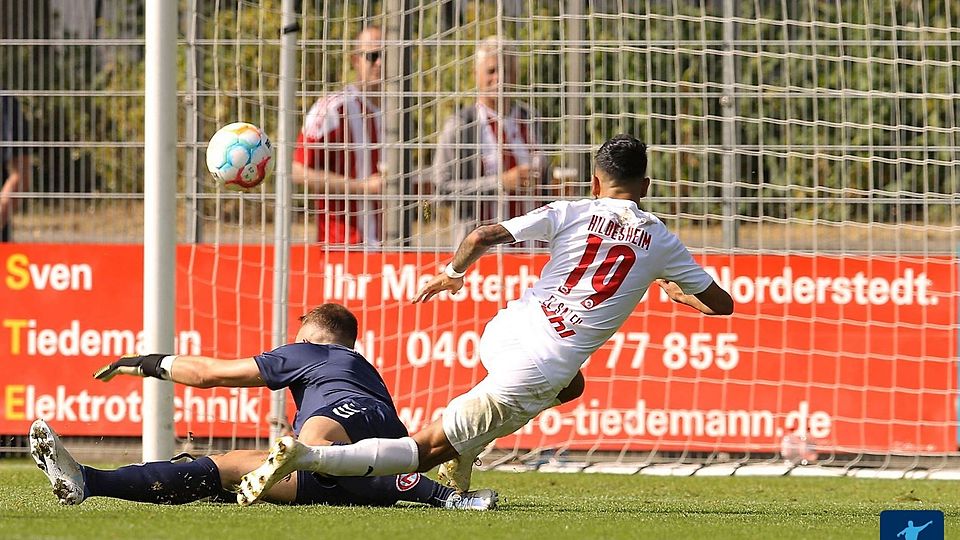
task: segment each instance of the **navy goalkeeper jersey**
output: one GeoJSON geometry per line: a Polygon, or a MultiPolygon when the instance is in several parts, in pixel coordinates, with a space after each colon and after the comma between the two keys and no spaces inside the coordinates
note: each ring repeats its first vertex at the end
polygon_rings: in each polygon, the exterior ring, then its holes
{"type": "Polygon", "coordinates": [[[298,410],[293,429],[298,433],[303,424],[314,412],[330,406],[347,398],[372,398],[385,404],[395,418],[396,410],[391,397],[379,373],[365,358],[355,351],[339,345],[329,344],[296,343],[282,346],[254,357],[266,386],[273,390],[289,387],[298,410]]]}

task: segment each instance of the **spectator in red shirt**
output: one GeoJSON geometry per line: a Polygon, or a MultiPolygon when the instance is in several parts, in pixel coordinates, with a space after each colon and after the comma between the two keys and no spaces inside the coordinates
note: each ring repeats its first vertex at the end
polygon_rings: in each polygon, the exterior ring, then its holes
{"type": "Polygon", "coordinates": [[[307,113],[294,156],[292,172],[294,182],[305,186],[307,193],[322,196],[317,203],[318,217],[318,241],[325,244],[380,244],[382,216],[379,202],[363,197],[380,194],[383,186],[379,167],[383,137],[380,104],[380,93],[383,81],[382,54],[382,34],[380,28],[370,25],[358,34],[355,47],[349,57],[357,78],[340,91],[323,97],[316,102],[307,113]]]}

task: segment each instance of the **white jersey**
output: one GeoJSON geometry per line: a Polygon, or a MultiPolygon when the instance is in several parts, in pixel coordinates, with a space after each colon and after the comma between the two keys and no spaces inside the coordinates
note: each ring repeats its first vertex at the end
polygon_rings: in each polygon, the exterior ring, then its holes
{"type": "Polygon", "coordinates": [[[549,242],[550,258],[536,283],[497,315],[510,319],[513,331],[526,332],[524,343],[543,374],[554,382],[566,384],[590,355],[603,345],[620,327],[634,309],[655,279],[663,278],[676,282],[686,294],[703,292],[714,281],[694,260],[682,242],[654,215],[639,209],[633,200],[604,198],[595,200],[557,201],[520,216],[501,223],[518,241],[539,240],[549,242]]]}

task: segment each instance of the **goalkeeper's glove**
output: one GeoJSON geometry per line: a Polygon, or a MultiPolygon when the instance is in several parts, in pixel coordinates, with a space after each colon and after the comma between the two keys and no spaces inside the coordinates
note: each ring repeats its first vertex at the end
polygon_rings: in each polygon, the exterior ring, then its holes
{"type": "Polygon", "coordinates": [[[142,356],[125,356],[110,364],[98,370],[94,376],[97,379],[105,382],[120,374],[137,376],[142,377],[152,377],[162,379],[169,379],[169,374],[160,367],[162,360],[169,355],[163,354],[151,354],[142,356]]]}

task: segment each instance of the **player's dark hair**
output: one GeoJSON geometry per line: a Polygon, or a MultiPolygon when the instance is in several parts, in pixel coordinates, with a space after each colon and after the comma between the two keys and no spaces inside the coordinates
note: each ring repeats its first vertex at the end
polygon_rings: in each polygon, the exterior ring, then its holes
{"type": "Polygon", "coordinates": [[[352,312],[342,305],[331,303],[326,303],[317,307],[300,317],[301,324],[313,324],[339,338],[346,343],[355,343],[358,335],[358,321],[352,312]]]}
{"type": "Polygon", "coordinates": [[[627,134],[618,134],[605,142],[599,149],[595,158],[596,168],[606,173],[613,182],[621,185],[641,181],[646,177],[647,161],[646,151],[647,145],[627,134]]]}

